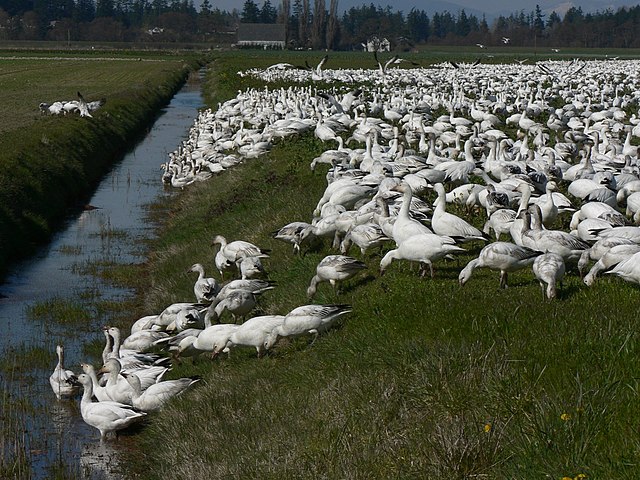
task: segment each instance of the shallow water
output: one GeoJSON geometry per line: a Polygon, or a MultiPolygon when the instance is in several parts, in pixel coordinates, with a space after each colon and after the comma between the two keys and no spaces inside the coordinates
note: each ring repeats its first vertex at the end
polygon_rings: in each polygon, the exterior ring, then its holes
{"type": "Polygon", "coordinates": [[[78,268],[89,262],[102,261],[124,263],[140,262],[142,252],[138,250],[139,240],[153,235],[153,229],[146,217],[146,206],[163,196],[175,194],[162,186],[160,165],[184,138],[203,104],[198,81],[190,81],[175,96],[143,138],[104,178],[90,199],[88,204],[96,208],[72,215],[50,243],[31,259],[16,266],[0,289],[0,359],[19,357],[28,351],[39,348],[51,353],[47,369],[20,368],[19,378],[7,378],[8,370],[0,368],[0,406],[5,417],[14,416],[25,431],[15,433],[14,445],[6,438],[0,460],[12,451],[22,451],[31,466],[24,478],[48,478],[61,469],[67,473],[64,477],[100,479],[121,478],[117,473],[117,449],[126,447],[133,437],[100,443],[99,432],[83,422],[79,410],[79,400],[57,401],[47,380],[56,363],[55,346],[58,342],[65,346],[65,366],[79,374],[79,362],[97,363],[84,356],[82,347],[85,343],[104,338],[99,328],[102,319],[92,311],[90,325],[51,325],[27,313],[33,304],[56,300],[82,305],[99,293],[100,300],[116,300],[130,293],[107,285],[96,277],[78,274],[78,268]]]}

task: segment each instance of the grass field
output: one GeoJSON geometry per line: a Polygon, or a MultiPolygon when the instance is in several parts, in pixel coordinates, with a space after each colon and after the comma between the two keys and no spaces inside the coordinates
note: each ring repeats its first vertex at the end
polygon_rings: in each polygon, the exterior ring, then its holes
{"type": "MultiPolygon", "coordinates": [[[[257,359],[254,351],[234,351],[229,359],[185,361],[173,369],[172,376],[203,374],[203,383],[151,420],[140,436],[140,450],[130,457],[132,473],[147,478],[356,478],[572,478],[636,478],[640,452],[639,384],[637,317],[638,288],[607,275],[587,289],[572,270],[555,302],[544,299],[530,270],[510,275],[510,289],[499,290],[497,272],[479,271],[463,289],[457,283],[458,271],[479,252],[480,245],[470,245],[468,253],[437,266],[435,279],[420,279],[415,267],[395,262],[383,278],[378,274],[379,253],[366,256],[368,271],[336,292],[324,284],[315,299],[315,303],[349,303],[354,311],[312,345],[309,338],[282,342],[265,358],[257,359]]],[[[305,292],[319,259],[330,252],[328,243],[317,244],[303,256],[293,256],[290,246],[274,240],[270,233],[288,222],[308,219],[325,185],[324,171],[310,172],[309,161],[327,147],[308,136],[278,144],[268,155],[185,191],[176,201],[155,208],[155,214],[164,219],[160,239],[152,245],[148,264],[141,267],[149,276],[140,315],[158,313],[171,302],[192,301],[193,278],[183,272],[197,261],[212,275],[214,249],[209,246],[214,234],[251,241],[273,252],[265,265],[278,288],[261,296],[258,313],[281,314],[307,302],[305,292]]],[[[239,66],[264,66],[281,61],[304,61],[305,56],[287,57],[244,53],[216,61],[213,77],[209,78],[207,97],[211,105],[243,88],[235,73],[239,66]]],[[[336,68],[343,57],[354,67],[370,63],[369,57],[329,55],[336,68]]],[[[305,54],[309,61],[322,53],[305,54]]]]}
{"type": "Polygon", "coordinates": [[[82,93],[88,101],[104,98],[108,101],[121,95],[125,92],[144,88],[155,83],[161,83],[165,73],[184,64],[185,57],[167,54],[124,54],[117,52],[102,52],[95,54],[64,52],[0,52],[0,133],[32,126],[34,122],[43,121],[38,105],[42,102],[52,103],[55,101],[76,100],[78,90],[82,93]]]}
{"type": "Polygon", "coordinates": [[[201,54],[140,53],[103,51],[98,54],[51,51],[25,52],[5,51],[0,53],[0,147],[2,151],[0,177],[0,275],[4,273],[9,261],[33,251],[34,246],[47,239],[70,207],[80,202],[90,189],[152,120],[158,108],[167,102],[191,71],[198,68],[205,56],[201,54]],[[89,118],[80,118],[78,114],[62,116],[41,114],[38,104],[77,99],[77,92],[81,92],[88,101],[105,99],[106,103],[89,118]]]}

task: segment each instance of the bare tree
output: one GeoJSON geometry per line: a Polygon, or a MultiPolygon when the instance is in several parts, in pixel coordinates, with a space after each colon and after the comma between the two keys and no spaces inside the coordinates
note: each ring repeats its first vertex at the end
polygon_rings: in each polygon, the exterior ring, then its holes
{"type": "Polygon", "coordinates": [[[328,16],[326,32],[326,45],[329,50],[334,50],[339,42],[339,30],[338,7],[338,0],[331,0],[330,3],[329,16],[328,16]]]}
{"type": "Polygon", "coordinates": [[[315,0],[314,5],[314,10],[313,19],[311,27],[311,45],[313,49],[322,49],[325,45],[325,39],[326,17],[327,14],[324,0],[315,0]]]}
{"type": "Polygon", "coordinates": [[[290,40],[289,29],[290,5],[290,0],[282,0],[282,9],[279,18],[279,22],[285,24],[285,44],[288,45],[290,40]]]}
{"type": "Polygon", "coordinates": [[[310,9],[310,5],[309,0],[303,0],[302,7],[302,11],[299,17],[299,26],[298,30],[299,38],[300,45],[307,46],[309,39],[309,27],[310,9]]]}

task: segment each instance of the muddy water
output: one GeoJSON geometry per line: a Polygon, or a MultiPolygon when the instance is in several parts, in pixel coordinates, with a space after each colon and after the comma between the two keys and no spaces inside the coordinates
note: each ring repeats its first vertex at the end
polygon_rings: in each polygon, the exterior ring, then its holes
{"type": "Polygon", "coordinates": [[[93,276],[80,273],[87,264],[98,262],[114,262],[129,263],[141,261],[140,239],[152,236],[152,227],[146,219],[146,205],[163,196],[175,194],[162,186],[160,165],[185,137],[202,103],[198,78],[190,80],[162,112],[144,138],[105,177],[89,201],[93,208],[84,210],[68,219],[64,228],[33,258],[17,266],[0,289],[0,360],[15,359],[23,366],[18,371],[0,367],[0,403],[5,421],[12,417],[12,430],[0,429],[5,438],[0,447],[0,460],[23,455],[28,466],[22,467],[22,478],[53,478],[55,470],[65,472],[61,478],[118,479],[117,450],[128,447],[136,436],[125,437],[115,441],[100,442],[99,432],[83,422],[79,410],[79,398],[67,401],[57,401],[47,380],[56,363],[55,346],[59,342],[65,346],[65,366],[79,373],[79,362],[97,363],[97,359],[87,358],[82,348],[86,343],[103,338],[99,328],[105,321],[101,314],[91,310],[91,300],[117,300],[130,292],[109,287],[93,276]],[[34,314],[34,305],[44,303],[69,305],[87,313],[90,319],[83,323],[62,324],[46,320],[46,313],[34,314]]]}

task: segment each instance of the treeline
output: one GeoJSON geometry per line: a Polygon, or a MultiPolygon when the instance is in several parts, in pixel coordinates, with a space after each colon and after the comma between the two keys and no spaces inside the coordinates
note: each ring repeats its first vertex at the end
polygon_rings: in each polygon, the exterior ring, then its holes
{"type": "Polygon", "coordinates": [[[198,11],[190,0],[0,0],[0,39],[126,41],[192,41],[233,42],[237,23],[287,23],[287,44],[292,48],[341,49],[360,49],[372,37],[389,39],[392,49],[408,49],[420,44],[472,45],[478,43],[489,46],[500,45],[507,40],[511,45],[524,46],[625,48],[640,47],[640,6],[587,13],[573,6],[562,16],[554,12],[545,15],[537,4],[531,12],[520,11],[488,22],[484,16],[480,18],[463,10],[454,13],[447,11],[430,14],[415,8],[407,13],[370,4],[351,8],[340,15],[338,11],[338,0],[308,0],[264,0],[259,4],[254,0],[245,0],[242,9],[230,12],[211,7],[214,0],[205,0],[198,11]]]}

